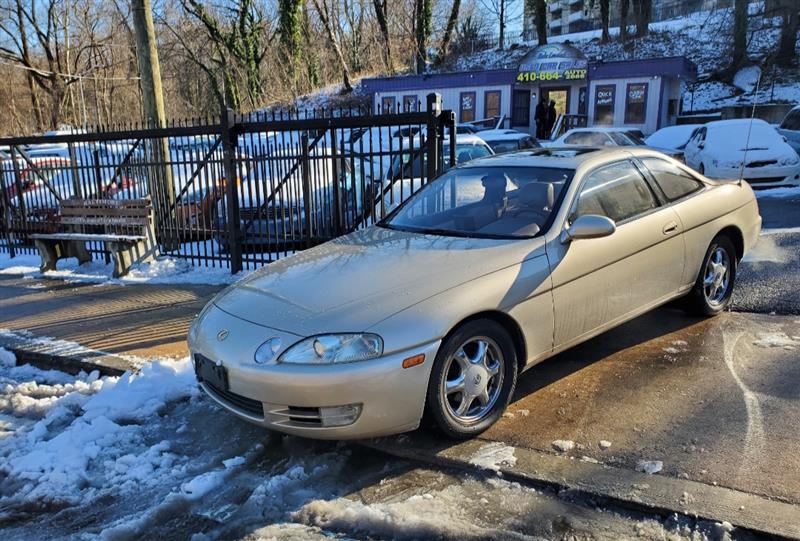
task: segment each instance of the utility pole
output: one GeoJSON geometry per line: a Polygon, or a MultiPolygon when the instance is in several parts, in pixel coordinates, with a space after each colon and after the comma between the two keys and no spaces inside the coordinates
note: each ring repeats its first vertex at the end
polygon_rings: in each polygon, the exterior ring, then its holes
{"type": "MultiPolygon", "coordinates": [[[[131,0],[143,108],[143,119],[148,128],[166,128],[166,120],[160,70],[151,4],[150,0],[131,0]]],[[[153,205],[157,210],[156,231],[162,242],[172,249],[177,248],[178,241],[175,232],[174,212],[176,204],[175,191],[169,157],[169,141],[165,136],[151,141],[151,155],[155,163],[161,165],[154,168],[157,172],[155,179],[151,180],[151,194],[153,205]],[[159,201],[159,194],[163,194],[163,201],[159,201]]]]}

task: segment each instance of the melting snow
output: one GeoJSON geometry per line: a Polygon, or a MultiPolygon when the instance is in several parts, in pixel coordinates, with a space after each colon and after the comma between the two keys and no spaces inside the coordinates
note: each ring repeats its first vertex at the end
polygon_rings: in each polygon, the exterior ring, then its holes
{"type": "Polygon", "coordinates": [[[649,474],[653,474],[657,473],[661,471],[663,467],[663,461],[650,461],[642,460],[637,463],[635,469],[637,471],[649,474]]]}
{"type": "Polygon", "coordinates": [[[499,442],[492,442],[482,446],[469,460],[470,463],[482,468],[498,471],[503,466],[513,467],[516,463],[516,458],[514,455],[514,448],[499,442]]]}
{"type": "Polygon", "coordinates": [[[76,282],[128,284],[137,283],[164,284],[199,284],[222,285],[232,283],[245,275],[246,271],[233,276],[228,268],[195,267],[186,259],[162,257],[150,263],[135,264],[126,276],[119,278],[113,278],[113,264],[108,264],[98,261],[92,261],[79,266],[76,258],[71,258],[59,261],[57,270],[43,273],[39,272],[40,256],[32,254],[20,254],[13,258],[6,253],[0,253],[0,274],[21,274],[28,278],[57,278],[76,282]]]}
{"type": "Polygon", "coordinates": [[[570,440],[554,440],[551,444],[554,449],[562,453],[566,453],[572,450],[575,446],[574,442],[570,440]]]}
{"type": "Polygon", "coordinates": [[[800,346],[800,336],[793,336],[791,337],[782,332],[774,332],[772,333],[759,333],[758,339],[753,342],[754,345],[766,348],[782,348],[788,350],[794,350],[796,346],[800,346]]]}
{"type": "Polygon", "coordinates": [[[599,447],[602,449],[606,449],[610,448],[612,444],[610,441],[604,440],[600,440],[599,443],[599,447]]]}

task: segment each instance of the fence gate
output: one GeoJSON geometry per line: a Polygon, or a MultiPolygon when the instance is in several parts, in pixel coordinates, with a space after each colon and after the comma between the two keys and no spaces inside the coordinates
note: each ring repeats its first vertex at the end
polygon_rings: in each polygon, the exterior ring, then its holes
{"type": "MultiPolygon", "coordinates": [[[[163,128],[112,129],[43,136],[0,139],[0,253],[35,253],[30,234],[57,230],[61,200],[73,198],[152,198],[156,233],[162,254],[190,260],[191,264],[230,268],[231,272],[252,268],[379,221],[404,200],[455,162],[455,114],[441,110],[441,97],[431,93],[424,108],[419,103],[410,109],[379,111],[348,109],[302,111],[281,110],[240,116],[228,110],[212,122],[183,122],[163,128]]],[[[109,259],[101,244],[90,243],[94,257],[109,259]]]]}

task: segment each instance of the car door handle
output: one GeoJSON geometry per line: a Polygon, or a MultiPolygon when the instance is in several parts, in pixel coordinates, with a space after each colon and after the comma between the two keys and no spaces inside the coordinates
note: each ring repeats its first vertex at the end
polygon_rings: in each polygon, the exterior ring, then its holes
{"type": "Polygon", "coordinates": [[[678,230],[678,226],[677,222],[673,221],[668,223],[663,227],[662,231],[664,235],[669,235],[674,233],[678,230]]]}

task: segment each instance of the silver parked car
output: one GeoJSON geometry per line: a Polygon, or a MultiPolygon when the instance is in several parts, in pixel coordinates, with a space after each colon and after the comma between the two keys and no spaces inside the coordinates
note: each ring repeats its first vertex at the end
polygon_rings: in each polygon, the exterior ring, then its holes
{"type": "Polygon", "coordinates": [[[190,329],[189,344],[200,385],[210,397],[241,418],[283,432],[318,438],[344,439],[397,433],[417,428],[425,411],[449,437],[471,437],[493,425],[511,400],[519,374],[541,361],[669,301],[683,297],[687,308],[704,315],[715,315],[729,306],[739,260],[757,240],[762,222],[752,189],[745,183],[710,180],[658,152],[641,148],[541,148],[474,160],[454,168],[419,190],[381,223],[272,263],[223,291],[204,308],[190,329]]]}

